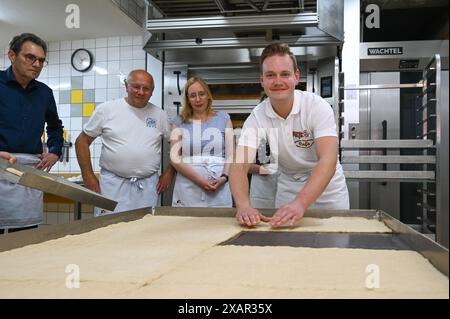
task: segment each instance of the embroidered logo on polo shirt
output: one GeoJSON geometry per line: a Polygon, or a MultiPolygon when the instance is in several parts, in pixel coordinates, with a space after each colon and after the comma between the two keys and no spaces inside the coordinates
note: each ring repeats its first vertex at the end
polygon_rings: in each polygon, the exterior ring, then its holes
{"type": "Polygon", "coordinates": [[[157,120],[149,117],[149,118],[146,119],[146,125],[147,127],[156,128],[156,126],[157,120]]]}
{"type": "Polygon", "coordinates": [[[294,143],[297,147],[304,148],[309,148],[313,145],[314,141],[311,131],[305,130],[303,131],[293,131],[292,133],[293,135],[294,143]]]}

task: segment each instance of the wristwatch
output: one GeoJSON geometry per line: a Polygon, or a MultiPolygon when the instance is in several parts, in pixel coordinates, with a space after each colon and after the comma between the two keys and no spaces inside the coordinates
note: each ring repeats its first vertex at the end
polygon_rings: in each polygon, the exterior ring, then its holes
{"type": "Polygon", "coordinates": [[[229,178],[227,174],[223,174],[219,177],[223,177],[227,180],[226,181],[225,183],[229,181],[229,178]]]}

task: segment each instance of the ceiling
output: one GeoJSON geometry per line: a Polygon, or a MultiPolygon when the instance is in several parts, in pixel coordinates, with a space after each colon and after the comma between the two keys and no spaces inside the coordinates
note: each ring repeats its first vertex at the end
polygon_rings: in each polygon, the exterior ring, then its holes
{"type": "Polygon", "coordinates": [[[48,42],[53,41],[87,39],[116,36],[135,35],[143,33],[142,29],[110,0],[32,0],[0,0],[0,48],[7,47],[9,42],[13,36],[25,32],[33,32],[48,42]],[[79,6],[80,12],[80,28],[76,29],[68,29],[65,24],[66,17],[70,14],[65,12],[67,4],[75,3],[79,6]]]}
{"type": "Polygon", "coordinates": [[[367,8],[365,7],[370,4],[374,4],[379,5],[380,9],[389,10],[396,9],[415,8],[438,7],[448,7],[448,0],[361,0],[361,9],[367,8]]]}
{"type": "Polygon", "coordinates": [[[187,17],[220,15],[227,16],[248,15],[255,14],[296,13],[312,11],[316,11],[316,6],[317,0],[149,0],[150,4],[154,6],[165,18],[187,17]]]}

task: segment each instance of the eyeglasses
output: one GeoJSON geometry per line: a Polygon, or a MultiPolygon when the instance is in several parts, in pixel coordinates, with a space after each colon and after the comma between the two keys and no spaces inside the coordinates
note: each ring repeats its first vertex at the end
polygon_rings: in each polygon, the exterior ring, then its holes
{"type": "Polygon", "coordinates": [[[138,92],[142,89],[143,92],[146,93],[150,93],[152,90],[153,89],[147,86],[142,86],[138,84],[127,82],[129,86],[133,91],[138,92]]]}
{"type": "Polygon", "coordinates": [[[197,98],[197,96],[201,99],[202,99],[206,97],[207,97],[207,93],[203,91],[200,91],[202,92],[192,93],[188,94],[188,98],[193,100],[197,98]]]}
{"type": "Polygon", "coordinates": [[[24,54],[25,61],[31,65],[32,65],[37,61],[38,61],[40,66],[45,67],[48,63],[48,62],[45,58],[41,58],[34,56],[36,55],[30,54],[24,54]]]}

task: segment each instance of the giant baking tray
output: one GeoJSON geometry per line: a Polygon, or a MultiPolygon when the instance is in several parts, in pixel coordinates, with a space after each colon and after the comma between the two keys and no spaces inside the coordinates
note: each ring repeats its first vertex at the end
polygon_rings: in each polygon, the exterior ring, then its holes
{"type": "MultiPolygon", "coordinates": [[[[86,188],[66,180],[62,177],[39,170],[29,166],[18,164],[12,164],[5,160],[0,158],[0,178],[6,179],[10,182],[36,189],[86,204],[90,204],[105,209],[112,211],[116,208],[117,202],[92,191],[86,188]]],[[[26,199],[17,199],[21,201],[26,199]]]]}
{"type": "MultiPolygon", "coordinates": [[[[392,230],[393,233],[377,234],[384,237],[382,241],[374,233],[356,233],[356,242],[361,241],[354,247],[350,244],[355,240],[348,241],[349,245],[342,245],[343,239],[338,235],[352,236],[348,233],[319,233],[299,234],[307,237],[303,239],[306,243],[319,238],[318,242],[327,242],[331,247],[354,248],[388,249],[406,249],[415,251],[421,254],[442,273],[448,277],[449,273],[449,250],[382,211],[370,210],[324,210],[310,209],[305,212],[305,217],[328,218],[335,216],[346,217],[360,217],[379,220],[392,230]],[[389,247],[389,241],[401,241],[400,247],[389,247]],[[374,244],[368,244],[370,239],[375,240],[374,244]],[[374,247],[381,244],[383,247],[374,247]],[[387,246],[383,246],[387,242],[387,246]]],[[[224,217],[235,218],[236,208],[189,208],[157,207],[153,209],[149,207],[116,214],[105,215],[100,217],[76,221],[68,224],[49,226],[4,235],[0,237],[0,252],[70,235],[80,234],[112,224],[137,220],[149,214],[169,216],[216,217],[224,217]]],[[[309,246],[300,242],[301,238],[291,232],[248,232],[246,227],[243,227],[241,232],[228,240],[247,240],[246,244],[263,246],[269,242],[272,246],[276,242],[286,246],[309,246]],[[254,233],[258,235],[250,235],[254,233]]],[[[259,209],[265,216],[272,216],[275,210],[271,209],[259,209]]],[[[322,247],[314,244],[310,247],[322,247]]],[[[225,242],[221,244],[230,244],[225,242]]],[[[236,241],[234,244],[239,245],[236,241]]]]}

